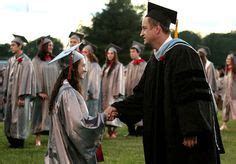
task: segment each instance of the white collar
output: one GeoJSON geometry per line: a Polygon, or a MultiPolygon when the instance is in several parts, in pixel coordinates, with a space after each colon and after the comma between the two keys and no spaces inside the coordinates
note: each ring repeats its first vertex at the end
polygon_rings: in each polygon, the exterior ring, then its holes
{"type": "Polygon", "coordinates": [[[172,40],[172,38],[169,34],[169,36],[161,46],[159,49],[161,48],[167,43],[172,40]]]}
{"type": "Polygon", "coordinates": [[[69,83],[67,79],[66,78],[63,82],[63,84],[68,84],[69,83]]]}
{"type": "MultiPolygon", "coordinates": [[[[165,41],[159,48],[160,49],[167,43],[173,39],[170,35],[169,36],[165,41]]],[[[157,53],[158,50],[156,49],[154,49],[154,54],[157,53]]]]}

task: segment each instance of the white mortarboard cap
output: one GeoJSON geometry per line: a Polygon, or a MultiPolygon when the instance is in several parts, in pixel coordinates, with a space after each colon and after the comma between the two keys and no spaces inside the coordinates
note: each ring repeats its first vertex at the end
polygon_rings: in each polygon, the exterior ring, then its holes
{"type": "Polygon", "coordinates": [[[116,53],[122,50],[122,48],[112,43],[111,43],[106,47],[105,52],[112,51],[116,53]]]}
{"type": "Polygon", "coordinates": [[[23,45],[24,41],[26,43],[28,43],[27,39],[23,36],[14,34],[12,35],[15,37],[13,41],[12,39],[12,42],[16,42],[22,45],[23,45]]]}
{"type": "Polygon", "coordinates": [[[145,46],[142,44],[136,41],[133,41],[131,48],[135,48],[140,54],[142,52],[145,46]]]}
{"type": "Polygon", "coordinates": [[[69,58],[69,57],[71,54],[73,59],[73,63],[74,63],[83,58],[84,58],[84,56],[76,50],[81,45],[79,44],[76,45],[67,49],[63,51],[59,54],[52,60],[48,63],[50,64],[61,59],[63,59],[65,65],[66,64],[68,67],[69,63],[68,61],[70,61],[66,59],[69,58]]]}

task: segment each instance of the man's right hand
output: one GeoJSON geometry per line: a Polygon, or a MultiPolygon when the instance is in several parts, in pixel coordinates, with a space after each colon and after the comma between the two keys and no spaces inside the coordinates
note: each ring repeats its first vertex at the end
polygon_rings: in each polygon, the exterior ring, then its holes
{"type": "Polygon", "coordinates": [[[111,106],[107,107],[104,111],[104,112],[107,118],[107,120],[111,121],[115,119],[116,116],[117,118],[118,114],[117,109],[111,106]]]}

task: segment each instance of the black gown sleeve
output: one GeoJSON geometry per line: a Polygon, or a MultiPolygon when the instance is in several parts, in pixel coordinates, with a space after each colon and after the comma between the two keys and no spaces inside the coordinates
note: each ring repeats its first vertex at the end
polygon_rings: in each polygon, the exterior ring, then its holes
{"type": "Polygon", "coordinates": [[[133,94],[122,101],[116,102],[111,105],[111,106],[115,107],[118,111],[119,116],[118,116],[121,121],[125,123],[134,124],[140,121],[143,117],[143,102],[144,92],[146,72],[147,66],[138,84],[134,89],[133,92],[134,92],[133,94]]]}
{"type": "Polygon", "coordinates": [[[212,98],[209,86],[206,80],[203,68],[199,57],[197,53],[192,49],[188,47],[179,47],[176,51],[174,56],[172,60],[174,60],[172,77],[171,79],[174,102],[176,113],[178,120],[179,126],[182,136],[192,136],[208,134],[213,132],[213,123],[212,102],[212,98]]]}

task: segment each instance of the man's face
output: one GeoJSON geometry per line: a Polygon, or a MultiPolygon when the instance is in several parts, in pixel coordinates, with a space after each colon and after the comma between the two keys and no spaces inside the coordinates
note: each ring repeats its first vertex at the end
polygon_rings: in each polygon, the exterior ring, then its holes
{"type": "Polygon", "coordinates": [[[21,46],[22,47],[20,44],[19,47],[15,42],[11,42],[10,48],[12,53],[14,54],[21,50],[21,46]]]}
{"type": "Polygon", "coordinates": [[[85,61],[83,57],[81,60],[80,58],[80,61],[78,65],[78,69],[79,77],[80,79],[84,79],[85,75],[86,71],[87,73],[85,61]]]}
{"type": "Polygon", "coordinates": [[[144,17],[143,21],[142,22],[142,29],[140,34],[141,38],[142,36],[144,40],[144,44],[150,43],[148,44],[151,44],[152,43],[154,39],[156,39],[155,27],[151,26],[148,20],[149,19],[148,17],[144,17]]]}
{"type": "Polygon", "coordinates": [[[70,38],[70,47],[72,47],[80,43],[80,41],[74,38],[70,38]]]}
{"type": "Polygon", "coordinates": [[[130,56],[132,60],[137,59],[139,58],[139,54],[136,49],[130,49],[130,56]]]}

